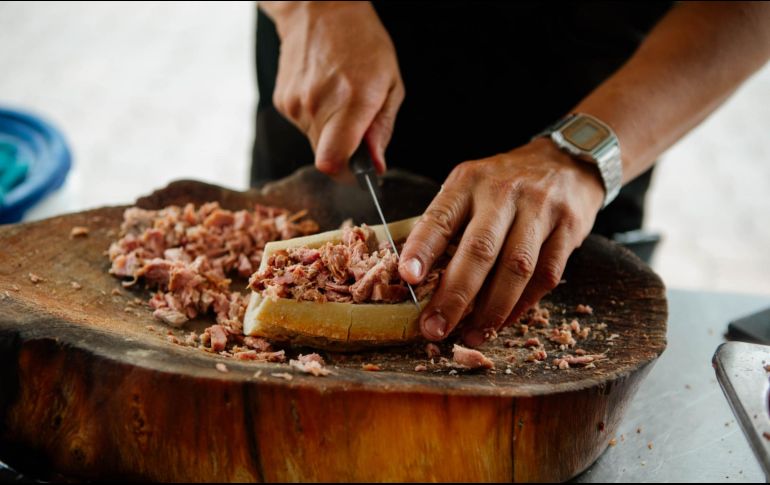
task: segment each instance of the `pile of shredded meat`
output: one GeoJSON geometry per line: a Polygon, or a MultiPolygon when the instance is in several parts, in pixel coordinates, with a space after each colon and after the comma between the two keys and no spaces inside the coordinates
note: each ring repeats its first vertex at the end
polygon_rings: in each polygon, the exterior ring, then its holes
{"type": "Polygon", "coordinates": [[[231,211],[223,209],[215,201],[201,205],[197,210],[191,203],[183,207],[170,206],[160,210],[146,210],[134,207],[126,210],[121,228],[121,238],[110,246],[108,254],[112,263],[110,273],[121,278],[130,278],[122,284],[128,288],[141,280],[146,286],[157,290],[149,303],[158,319],[174,327],[180,327],[188,320],[210,312],[215,313],[217,324],[209,328],[200,338],[214,350],[224,349],[230,335],[242,335],[242,323],[247,301],[245,295],[231,289],[231,276],[238,275],[245,278],[251,275],[260,263],[265,244],[271,241],[307,235],[318,231],[318,225],[306,217],[306,210],[292,215],[286,210],[257,205],[253,211],[231,211]]]}
{"type": "MultiPolygon", "coordinates": [[[[329,242],[318,249],[294,248],[278,251],[268,257],[267,267],[251,276],[249,287],[269,298],[292,298],[298,300],[322,302],[383,303],[401,303],[410,298],[407,286],[399,276],[397,257],[386,240],[379,245],[372,230],[365,225],[358,227],[347,227],[343,229],[342,241],[338,243],[329,242]]],[[[440,277],[448,261],[446,254],[434,267],[421,284],[414,288],[418,299],[429,297],[437,287],[440,277]]]]}

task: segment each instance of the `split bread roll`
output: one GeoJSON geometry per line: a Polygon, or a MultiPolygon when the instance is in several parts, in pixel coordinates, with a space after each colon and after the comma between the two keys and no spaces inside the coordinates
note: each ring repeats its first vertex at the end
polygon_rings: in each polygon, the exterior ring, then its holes
{"type": "MultiPolygon", "coordinates": [[[[418,320],[420,311],[411,299],[401,303],[391,304],[324,302],[300,301],[288,298],[273,299],[264,297],[258,292],[252,292],[244,320],[244,334],[263,337],[273,341],[338,350],[352,350],[369,347],[405,344],[421,338],[418,320]]],[[[343,230],[335,230],[314,235],[267,243],[259,270],[264,270],[270,257],[276,251],[296,247],[319,248],[328,242],[337,243],[342,242],[343,230]]],[[[406,238],[420,217],[416,217],[387,224],[395,241],[406,238]]],[[[382,225],[370,226],[378,242],[387,241],[387,236],[382,225]]],[[[422,309],[427,302],[427,298],[419,303],[422,309]]]]}

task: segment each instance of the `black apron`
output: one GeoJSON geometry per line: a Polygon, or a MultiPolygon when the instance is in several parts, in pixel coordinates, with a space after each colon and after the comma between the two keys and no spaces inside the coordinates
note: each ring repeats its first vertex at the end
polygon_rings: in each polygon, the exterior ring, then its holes
{"type": "MultiPolygon", "coordinates": [[[[393,40],[407,95],[397,116],[393,137],[386,151],[387,166],[403,168],[442,182],[457,163],[503,153],[528,142],[532,136],[567,113],[634,53],[648,31],[668,10],[672,2],[373,2],[379,17],[393,40]]],[[[259,10],[257,18],[256,59],[259,96],[251,178],[253,187],[288,175],[301,166],[314,163],[311,147],[304,135],[278,113],[272,103],[281,44],[272,21],[259,10]]],[[[609,236],[641,227],[645,194],[650,183],[651,169],[624,187],[617,199],[597,216],[594,232],[609,236]]]]}

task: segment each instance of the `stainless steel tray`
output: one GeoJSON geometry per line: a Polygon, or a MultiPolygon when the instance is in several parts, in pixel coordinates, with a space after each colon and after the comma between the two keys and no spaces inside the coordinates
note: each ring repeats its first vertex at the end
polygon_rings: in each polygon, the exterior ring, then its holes
{"type": "Polygon", "coordinates": [[[737,419],[745,435],[765,474],[766,480],[770,482],[770,406],[769,402],[770,374],[764,367],[770,364],[770,346],[759,345],[740,342],[729,342],[719,346],[713,358],[713,364],[718,380],[737,419]]]}

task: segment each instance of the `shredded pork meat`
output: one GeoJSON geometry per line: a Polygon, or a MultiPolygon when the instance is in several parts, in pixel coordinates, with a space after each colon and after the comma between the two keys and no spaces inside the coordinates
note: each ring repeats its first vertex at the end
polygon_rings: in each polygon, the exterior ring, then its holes
{"type": "MultiPolygon", "coordinates": [[[[147,287],[157,290],[149,302],[155,317],[173,327],[182,327],[188,320],[204,314],[213,313],[216,317],[216,324],[208,328],[201,336],[200,342],[215,352],[223,352],[229,342],[242,335],[242,322],[247,303],[246,296],[231,288],[232,277],[249,277],[258,268],[266,242],[311,234],[318,231],[317,224],[306,217],[306,210],[294,215],[282,209],[257,205],[253,211],[231,211],[221,208],[217,202],[210,202],[197,208],[190,203],[183,207],[170,206],[160,210],[146,210],[134,207],[126,209],[121,229],[121,238],[110,246],[108,253],[111,263],[110,274],[127,280],[122,284],[127,287],[142,281],[147,287]]],[[[269,349],[256,349],[263,353],[269,349]]]]}
{"type": "MultiPolygon", "coordinates": [[[[359,303],[399,303],[409,300],[408,288],[399,275],[397,257],[386,244],[378,245],[371,229],[364,225],[359,227],[347,227],[343,229],[342,242],[328,243],[317,249],[301,247],[278,251],[269,256],[266,267],[252,276],[248,287],[270,298],[290,298],[302,301],[359,303]]],[[[416,295],[421,299],[430,296],[437,286],[447,258],[442,258],[422,283],[415,288],[416,295]]]]}

